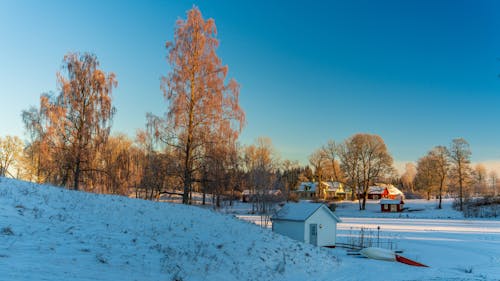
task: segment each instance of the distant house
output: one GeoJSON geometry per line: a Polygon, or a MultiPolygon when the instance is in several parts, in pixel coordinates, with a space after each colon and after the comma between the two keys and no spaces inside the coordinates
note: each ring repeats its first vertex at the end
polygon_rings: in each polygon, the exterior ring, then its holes
{"type": "Polygon", "coordinates": [[[397,199],[395,198],[400,197],[404,198],[404,194],[398,189],[392,185],[390,184],[385,184],[379,183],[375,186],[370,186],[368,189],[367,194],[367,198],[370,199],[376,200],[385,198],[386,199],[397,199]]]}
{"type": "Polygon", "coordinates": [[[318,184],[314,182],[302,182],[299,186],[297,190],[295,192],[298,196],[299,198],[304,199],[315,199],[317,195],[316,194],[317,190],[317,186],[318,184]]]}
{"type": "Polygon", "coordinates": [[[400,198],[396,199],[382,199],[380,200],[381,212],[402,212],[404,207],[404,201],[400,198]]]}
{"type": "Polygon", "coordinates": [[[317,182],[302,182],[298,188],[295,192],[299,198],[304,199],[321,199],[326,200],[341,199],[345,199],[347,194],[346,190],[343,184],[339,182],[330,182],[322,181],[318,184],[317,182]]]}
{"type": "Polygon", "coordinates": [[[321,182],[320,188],[319,191],[319,198],[326,200],[341,199],[346,199],[347,195],[347,193],[345,189],[343,184],[339,182],[321,182]]]}
{"type": "Polygon", "coordinates": [[[241,198],[242,202],[254,202],[256,199],[258,195],[261,199],[265,197],[267,201],[268,200],[278,201],[281,199],[282,195],[282,191],[278,189],[262,190],[258,190],[254,191],[247,189],[241,193],[241,198]]]}
{"type": "Polygon", "coordinates": [[[337,223],[342,221],[324,204],[318,203],[309,203],[304,202],[300,203],[286,203],[276,214],[271,217],[273,231],[280,234],[290,237],[290,238],[317,246],[335,246],[336,238],[337,223]]]}

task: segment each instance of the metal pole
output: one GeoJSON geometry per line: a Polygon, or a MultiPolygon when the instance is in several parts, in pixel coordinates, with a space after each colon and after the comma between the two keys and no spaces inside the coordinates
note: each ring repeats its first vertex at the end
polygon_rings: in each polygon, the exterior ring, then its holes
{"type": "Polygon", "coordinates": [[[378,226],[377,229],[378,230],[377,235],[377,242],[379,248],[380,246],[380,240],[379,239],[380,235],[379,237],[380,230],[380,226],[378,226]]]}

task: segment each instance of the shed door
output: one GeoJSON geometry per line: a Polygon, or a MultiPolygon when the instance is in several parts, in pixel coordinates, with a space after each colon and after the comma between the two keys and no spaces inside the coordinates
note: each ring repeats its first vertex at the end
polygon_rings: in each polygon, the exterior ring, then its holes
{"type": "Polygon", "coordinates": [[[317,246],[317,234],[318,236],[317,228],[317,224],[310,224],[310,244],[317,246]]]}

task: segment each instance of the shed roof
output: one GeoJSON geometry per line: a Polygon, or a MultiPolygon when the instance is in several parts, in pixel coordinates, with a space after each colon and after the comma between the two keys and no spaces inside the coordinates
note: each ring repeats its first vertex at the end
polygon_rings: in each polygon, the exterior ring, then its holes
{"type": "Polygon", "coordinates": [[[402,200],[400,199],[382,199],[381,201],[380,199],[380,204],[404,204],[402,200]]]}
{"type": "Polygon", "coordinates": [[[298,221],[305,221],[313,214],[318,210],[323,207],[332,217],[332,218],[338,222],[341,222],[340,218],[337,217],[325,204],[319,203],[313,203],[302,202],[298,203],[288,203],[283,206],[276,214],[272,216],[272,220],[298,221]]]}

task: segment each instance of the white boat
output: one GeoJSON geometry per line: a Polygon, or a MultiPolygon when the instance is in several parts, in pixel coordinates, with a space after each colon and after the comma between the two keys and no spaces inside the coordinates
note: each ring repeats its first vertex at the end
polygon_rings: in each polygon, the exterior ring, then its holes
{"type": "Polygon", "coordinates": [[[394,251],[386,249],[374,247],[367,247],[369,248],[365,248],[360,251],[360,254],[368,258],[380,260],[391,261],[396,261],[396,255],[394,251]]]}
{"type": "Polygon", "coordinates": [[[421,263],[404,257],[396,254],[394,251],[386,249],[374,247],[368,247],[368,248],[361,249],[360,254],[368,258],[380,260],[391,261],[395,261],[409,265],[414,266],[425,267],[429,267],[426,265],[421,263]]]}

